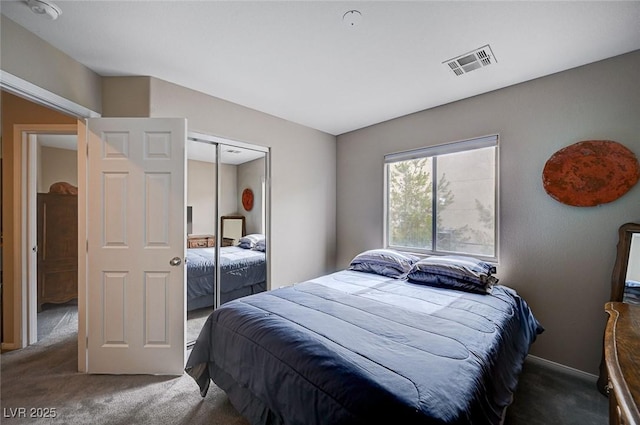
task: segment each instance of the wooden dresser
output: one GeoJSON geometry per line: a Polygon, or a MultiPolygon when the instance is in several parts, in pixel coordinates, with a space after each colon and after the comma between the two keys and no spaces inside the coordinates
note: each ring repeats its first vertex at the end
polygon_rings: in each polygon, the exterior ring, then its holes
{"type": "Polygon", "coordinates": [[[604,343],[605,359],[609,382],[608,386],[610,406],[610,424],[640,425],[640,414],[638,410],[638,404],[640,400],[640,305],[635,305],[619,302],[610,302],[605,305],[605,310],[609,315],[605,333],[604,343]]]}
{"type": "Polygon", "coordinates": [[[188,235],[187,240],[187,248],[198,248],[215,247],[215,235],[188,235]]]}

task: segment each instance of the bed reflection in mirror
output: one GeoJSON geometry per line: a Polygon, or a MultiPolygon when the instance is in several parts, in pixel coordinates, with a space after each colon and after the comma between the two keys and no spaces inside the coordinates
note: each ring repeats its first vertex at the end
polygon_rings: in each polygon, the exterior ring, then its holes
{"type": "Polygon", "coordinates": [[[242,238],[256,234],[266,236],[267,222],[267,190],[268,150],[241,142],[236,147],[221,143],[221,139],[201,135],[191,136],[187,144],[187,205],[191,213],[190,230],[187,236],[186,269],[187,338],[189,346],[195,341],[207,317],[217,306],[234,299],[267,290],[267,264],[266,245],[262,251],[254,244],[248,245],[242,244],[242,238]],[[255,201],[250,210],[246,210],[242,202],[242,192],[249,187],[255,195],[255,201]]]}
{"type": "Polygon", "coordinates": [[[640,304],[640,233],[634,233],[631,237],[631,241],[629,251],[629,255],[627,265],[627,270],[625,280],[625,288],[623,297],[623,301],[629,303],[640,304]]]}

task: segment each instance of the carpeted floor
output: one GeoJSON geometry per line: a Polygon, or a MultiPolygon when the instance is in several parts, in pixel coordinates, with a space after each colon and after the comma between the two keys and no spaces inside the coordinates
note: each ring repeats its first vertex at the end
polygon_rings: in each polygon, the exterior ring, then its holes
{"type": "MultiPolygon", "coordinates": [[[[42,310],[38,315],[37,328],[38,326],[38,342],[52,333],[56,327],[61,328],[61,327],[77,325],[77,300],[73,300],[63,304],[44,304],[42,310]]],[[[187,335],[187,344],[195,342],[207,318],[213,310],[212,306],[203,308],[187,312],[187,325],[186,329],[187,335]]]]}
{"type": "Polygon", "coordinates": [[[596,387],[595,378],[591,379],[567,373],[556,368],[552,368],[541,362],[528,359],[525,363],[518,385],[513,404],[507,410],[505,425],[605,425],[609,423],[608,414],[608,399],[599,393],[596,387]]]}
{"type": "MultiPolygon", "coordinates": [[[[50,324],[50,333],[36,344],[21,350],[5,353],[0,356],[1,372],[0,404],[3,424],[63,424],[76,425],[93,424],[97,425],[178,424],[248,425],[229,402],[224,392],[212,384],[206,397],[201,399],[196,383],[187,374],[180,377],[91,375],[77,373],[77,322],[63,314],[57,324],[50,324]],[[31,408],[38,408],[33,413],[56,413],[53,419],[30,418],[31,408]],[[17,417],[23,411],[27,417],[17,417]]],[[[597,392],[594,380],[558,371],[538,362],[526,361],[513,405],[508,409],[505,425],[603,425],[607,423],[607,399],[597,392]]]]}
{"type": "Polygon", "coordinates": [[[5,353],[0,356],[1,370],[0,404],[2,408],[2,424],[63,424],[76,425],[93,424],[97,425],[180,424],[248,425],[229,402],[224,392],[212,385],[205,399],[201,397],[196,383],[187,374],[180,377],[169,377],[142,375],[88,375],[77,372],[77,314],[59,309],[51,309],[48,316],[39,316],[39,325],[49,333],[37,343],[24,349],[5,353]],[[55,413],[55,419],[30,418],[31,408],[38,409],[34,413],[55,413]],[[16,417],[22,414],[22,407],[27,417],[16,417]]]}
{"type": "Polygon", "coordinates": [[[56,329],[65,329],[68,327],[73,327],[77,331],[78,312],[77,309],[77,299],[75,299],[63,304],[42,304],[42,311],[37,314],[37,334],[38,342],[46,338],[56,331],[56,329]]]}
{"type": "Polygon", "coordinates": [[[206,320],[210,314],[214,309],[211,307],[206,307],[204,308],[187,312],[187,344],[190,345],[194,343],[198,336],[206,320]]]}

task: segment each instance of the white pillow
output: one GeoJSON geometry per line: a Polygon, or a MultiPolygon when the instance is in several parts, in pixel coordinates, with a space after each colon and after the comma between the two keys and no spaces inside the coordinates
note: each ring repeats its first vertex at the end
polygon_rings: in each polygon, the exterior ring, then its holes
{"type": "Polygon", "coordinates": [[[240,238],[239,243],[239,247],[246,249],[250,249],[254,248],[256,244],[260,241],[265,239],[265,236],[262,234],[250,234],[240,238]]]}

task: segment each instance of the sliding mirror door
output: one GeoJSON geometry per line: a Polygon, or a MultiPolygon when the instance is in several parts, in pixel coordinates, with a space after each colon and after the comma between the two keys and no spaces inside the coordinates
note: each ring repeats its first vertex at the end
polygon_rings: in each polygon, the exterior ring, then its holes
{"type": "Polygon", "coordinates": [[[217,143],[195,139],[190,137],[187,142],[187,201],[186,210],[187,224],[186,294],[187,314],[186,339],[188,347],[194,343],[206,319],[214,309],[215,301],[215,267],[217,255],[217,245],[216,241],[217,225],[216,218],[218,214],[217,209],[217,143]]]}
{"type": "Polygon", "coordinates": [[[194,343],[206,319],[217,306],[236,298],[267,290],[267,285],[268,187],[268,149],[240,142],[232,142],[202,134],[190,133],[187,145],[187,257],[186,262],[187,336],[188,346],[194,343]]]}
{"type": "Polygon", "coordinates": [[[240,146],[219,144],[220,163],[219,174],[219,224],[221,237],[219,255],[219,296],[220,304],[242,297],[267,290],[267,210],[266,206],[267,190],[267,152],[251,148],[246,145],[240,146]]]}

